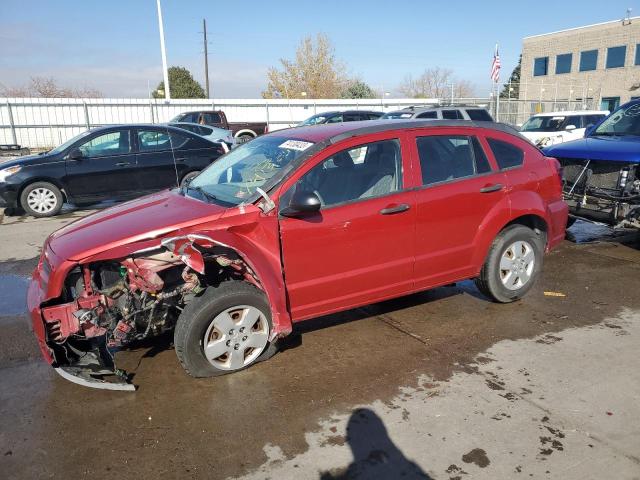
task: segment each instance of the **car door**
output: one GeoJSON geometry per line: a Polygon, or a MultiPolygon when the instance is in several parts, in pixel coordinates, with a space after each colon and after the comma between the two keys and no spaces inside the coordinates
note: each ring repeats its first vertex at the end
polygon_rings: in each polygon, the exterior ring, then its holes
{"type": "Polygon", "coordinates": [[[123,128],[106,131],[102,131],[83,139],[69,149],[69,153],[76,150],[81,151],[81,157],[71,159],[68,153],[65,158],[66,172],[65,187],[69,196],[76,200],[91,200],[95,201],[114,198],[118,198],[130,195],[137,190],[136,175],[136,157],[131,147],[131,130],[123,128]]]}
{"type": "Polygon", "coordinates": [[[201,170],[208,165],[215,149],[209,142],[187,131],[180,132],[175,129],[165,129],[157,127],[136,128],[138,175],[137,179],[141,192],[152,192],[167,188],[176,187],[185,174],[194,170],[201,170]],[[199,141],[198,146],[194,146],[194,141],[199,141]]]}
{"type": "Polygon", "coordinates": [[[584,123],[585,117],[582,115],[571,115],[573,116],[568,116],[564,123],[563,127],[565,130],[562,134],[564,138],[564,141],[569,141],[578,139],[584,137],[585,126],[586,124],[584,123]],[[570,125],[574,125],[575,129],[567,130],[565,128],[570,125]]]}
{"type": "Polygon", "coordinates": [[[402,134],[386,132],[367,137],[366,142],[360,137],[329,148],[303,171],[293,177],[283,188],[284,193],[280,198],[280,208],[286,207],[294,191],[313,191],[321,198],[322,210],[312,215],[296,218],[279,217],[285,280],[292,316],[295,321],[372,302],[410,291],[412,284],[414,224],[415,213],[413,192],[405,188],[404,174],[408,169],[406,150],[402,134]]]}
{"type": "Polygon", "coordinates": [[[415,170],[421,185],[416,191],[417,216],[416,221],[416,251],[415,274],[417,289],[429,288],[466,278],[473,274],[474,267],[472,258],[475,250],[475,241],[479,230],[494,208],[508,209],[505,176],[489,159],[483,139],[477,135],[478,130],[461,128],[414,131],[411,140],[415,170]]]}

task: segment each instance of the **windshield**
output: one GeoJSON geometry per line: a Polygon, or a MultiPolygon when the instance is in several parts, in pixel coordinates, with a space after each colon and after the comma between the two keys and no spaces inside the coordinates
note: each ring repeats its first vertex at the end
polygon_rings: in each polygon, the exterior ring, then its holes
{"type": "Polygon", "coordinates": [[[604,120],[590,136],[626,136],[624,135],[640,136],[640,103],[636,103],[630,105],[621,107],[604,120]]]}
{"type": "Polygon", "coordinates": [[[68,140],[62,144],[46,153],[53,154],[57,154],[62,152],[68,148],[74,143],[92,133],[92,131],[88,130],[68,140]]]}
{"type": "Polygon", "coordinates": [[[560,130],[563,123],[566,117],[562,116],[533,116],[521,126],[521,131],[530,132],[543,132],[556,131],[560,130]]]}
{"type": "Polygon", "coordinates": [[[395,111],[397,112],[391,112],[387,113],[380,118],[384,119],[408,119],[412,118],[413,114],[413,112],[400,111],[395,111]]]}
{"type": "Polygon", "coordinates": [[[323,114],[320,114],[310,117],[299,124],[298,126],[303,126],[314,125],[323,123],[327,120],[328,116],[323,114]]]}
{"type": "Polygon", "coordinates": [[[238,205],[255,194],[258,187],[262,187],[273,177],[279,174],[290,163],[304,153],[313,143],[300,140],[266,136],[257,138],[244,144],[217,160],[193,180],[188,186],[187,194],[190,190],[200,191],[206,197],[220,201],[227,204],[238,205]]]}

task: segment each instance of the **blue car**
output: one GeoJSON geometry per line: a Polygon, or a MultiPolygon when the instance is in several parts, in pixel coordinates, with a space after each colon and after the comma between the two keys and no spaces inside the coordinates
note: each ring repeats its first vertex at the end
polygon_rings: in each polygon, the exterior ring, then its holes
{"type": "Polygon", "coordinates": [[[585,138],[552,146],[543,149],[545,155],[558,159],[564,170],[564,196],[569,206],[572,219],[578,218],[605,223],[616,228],[629,227],[640,228],[640,99],[622,105],[607,117],[586,130],[585,138]]]}

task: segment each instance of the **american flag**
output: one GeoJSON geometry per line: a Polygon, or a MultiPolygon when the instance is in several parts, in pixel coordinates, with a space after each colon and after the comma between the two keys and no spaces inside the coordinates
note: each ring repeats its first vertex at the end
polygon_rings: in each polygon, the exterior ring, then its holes
{"type": "Polygon", "coordinates": [[[494,83],[496,83],[499,81],[499,77],[501,65],[500,58],[498,50],[498,45],[496,44],[495,50],[492,63],[491,70],[491,78],[494,83]]]}

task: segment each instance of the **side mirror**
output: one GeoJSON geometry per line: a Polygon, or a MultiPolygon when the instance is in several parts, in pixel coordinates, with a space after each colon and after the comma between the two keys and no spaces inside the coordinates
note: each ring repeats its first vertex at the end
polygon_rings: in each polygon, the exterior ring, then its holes
{"type": "Polygon", "coordinates": [[[288,206],[283,208],[280,212],[281,215],[288,217],[295,217],[318,212],[321,207],[321,201],[317,194],[313,192],[302,191],[294,193],[294,194],[288,206]]]}
{"type": "Polygon", "coordinates": [[[576,129],[576,126],[571,124],[569,126],[568,124],[565,128],[566,131],[571,131],[576,129]]]}
{"type": "Polygon", "coordinates": [[[83,158],[84,156],[81,150],[77,148],[74,148],[69,152],[68,157],[71,160],[79,160],[83,158]]]}

